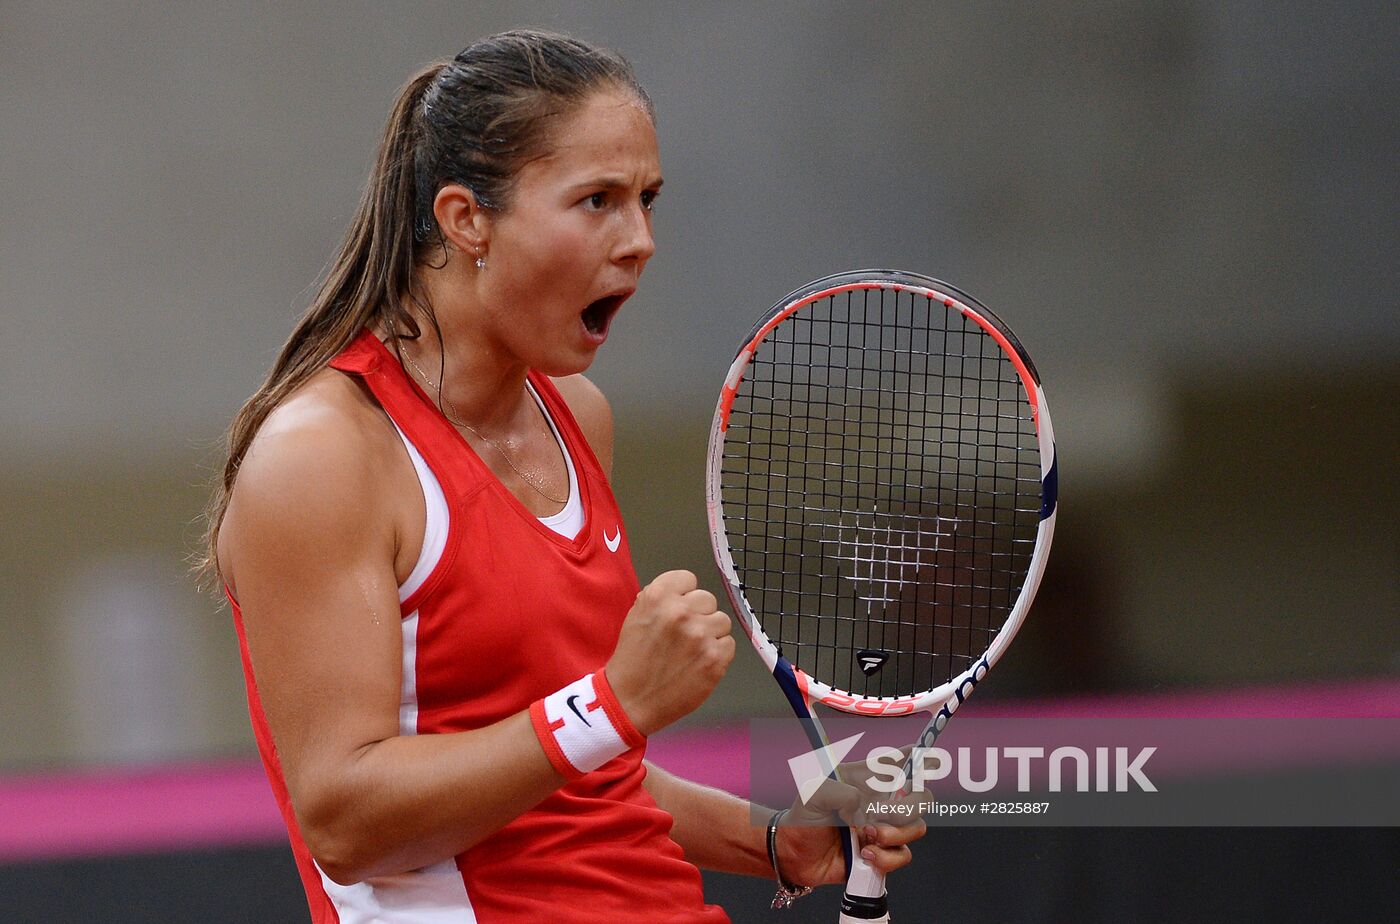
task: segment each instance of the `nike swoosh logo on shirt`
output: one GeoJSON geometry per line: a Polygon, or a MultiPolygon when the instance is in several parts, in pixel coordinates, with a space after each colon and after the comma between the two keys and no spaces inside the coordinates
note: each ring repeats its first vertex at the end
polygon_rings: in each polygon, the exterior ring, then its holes
{"type": "Polygon", "coordinates": [[[580,711],[575,701],[579,698],[578,693],[570,696],[565,700],[568,706],[587,726],[591,728],[591,724],[580,711]]]}
{"type": "Polygon", "coordinates": [[[609,537],[605,529],[603,538],[607,547],[610,552],[616,552],[620,544],[621,534],[619,528],[614,536],[609,537]]]}

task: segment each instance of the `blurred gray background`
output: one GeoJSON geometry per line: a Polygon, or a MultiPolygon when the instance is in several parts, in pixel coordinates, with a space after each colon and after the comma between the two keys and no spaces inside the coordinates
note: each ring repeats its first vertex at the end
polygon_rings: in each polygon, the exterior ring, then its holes
{"type": "MultiPolygon", "coordinates": [[[[1055,551],[1036,612],[987,693],[1001,696],[1302,682],[1400,675],[1398,494],[1400,319],[1397,309],[1397,5],[1213,2],[878,3],[333,4],[6,2],[0,3],[0,301],[5,324],[0,406],[0,771],[253,753],[231,620],[185,574],[225,425],[262,378],[346,228],[395,91],[414,68],[490,32],[526,24],[566,31],[626,53],[657,101],[666,189],[657,213],[658,254],[593,370],[618,413],[617,485],[643,581],[664,568],[691,567],[716,589],[704,526],[703,447],[718,385],[739,339],[768,304],[813,277],[871,264],[925,272],[967,288],[998,311],[1026,342],[1044,377],[1059,439],[1062,503],[1055,551]]],[[[747,650],[696,723],[786,710],[747,650]]]]}

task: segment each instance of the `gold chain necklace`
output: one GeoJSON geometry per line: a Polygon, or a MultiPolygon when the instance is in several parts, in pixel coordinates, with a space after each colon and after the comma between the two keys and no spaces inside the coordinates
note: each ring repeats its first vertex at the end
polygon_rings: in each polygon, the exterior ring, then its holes
{"type": "Polygon", "coordinates": [[[567,498],[560,499],[546,492],[537,478],[532,477],[518,467],[500,443],[482,433],[461,419],[452,403],[419,365],[404,351],[400,350],[400,354],[418,374],[419,378],[434,391],[445,405],[442,409],[447,419],[455,425],[465,429],[493,447],[514,472],[544,498],[555,504],[567,504],[567,498]]]}

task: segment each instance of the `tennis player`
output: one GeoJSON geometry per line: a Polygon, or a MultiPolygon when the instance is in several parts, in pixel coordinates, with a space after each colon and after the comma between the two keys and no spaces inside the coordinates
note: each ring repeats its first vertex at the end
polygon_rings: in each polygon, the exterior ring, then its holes
{"type": "MultiPolygon", "coordinates": [[[[746,801],[681,780],[643,761],[647,737],[696,709],[715,687],[735,654],[729,619],[688,571],[666,572],[640,588],[609,479],[614,425],[604,396],[583,377],[653,253],[652,209],[662,183],[651,103],[622,58],[560,35],[516,31],[485,39],[413,76],[395,103],[366,192],[325,282],[264,383],[234,419],[222,485],[211,503],[208,562],[233,603],[257,742],[290,834],[314,922],[724,922],[724,911],[704,904],[698,867],[779,878],[787,888],[844,881],[845,865],[833,827],[752,826],[746,801]]],[[[884,872],[904,866],[922,826],[863,826],[861,852],[884,872]]],[[[792,810],[810,821],[859,801],[854,790],[830,788],[817,804],[792,810]]]]}

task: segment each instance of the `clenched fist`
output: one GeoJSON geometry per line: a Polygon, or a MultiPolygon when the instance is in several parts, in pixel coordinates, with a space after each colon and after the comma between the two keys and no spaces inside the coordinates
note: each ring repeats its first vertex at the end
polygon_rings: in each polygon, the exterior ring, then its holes
{"type": "Polygon", "coordinates": [[[736,652],[729,616],[718,610],[714,594],[699,588],[695,574],[680,570],[663,573],[642,589],[622,625],[616,649],[605,667],[608,681],[631,722],[643,735],[650,735],[693,711],[707,698],[726,671],[736,652]]]}

